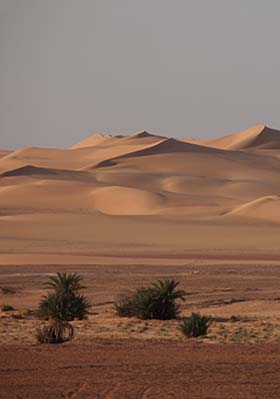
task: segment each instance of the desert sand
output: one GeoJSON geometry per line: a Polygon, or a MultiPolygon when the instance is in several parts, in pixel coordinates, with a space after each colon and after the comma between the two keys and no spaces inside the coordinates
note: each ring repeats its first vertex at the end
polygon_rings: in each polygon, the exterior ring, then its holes
{"type": "Polygon", "coordinates": [[[8,313],[0,312],[0,342],[2,355],[0,362],[0,398],[36,398],[41,391],[41,397],[68,398],[187,398],[186,389],[196,398],[278,398],[280,323],[279,278],[280,222],[280,131],[258,125],[245,131],[210,140],[196,140],[157,136],[143,131],[126,136],[94,135],[66,149],[26,148],[10,151],[0,150],[0,304],[9,303],[17,310],[8,313]],[[86,294],[93,305],[88,321],[74,321],[76,340],[58,349],[36,346],[34,331],[38,323],[34,313],[44,289],[46,278],[58,271],[80,272],[87,287],[86,294]],[[214,322],[207,337],[197,342],[186,342],[178,330],[178,321],[159,322],[117,318],[111,304],[138,287],[165,278],[175,278],[189,294],[181,309],[181,315],[189,315],[193,309],[213,316],[214,322]],[[45,364],[53,362],[54,356],[57,360],[45,381],[45,364]],[[31,356],[34,366],[26,367],[31,356]],[[234,376],[234,383],[229,382],[229,375],[234,376]],[[187,360],[191,358],[194,363],[192,368],[187,360]],[[207,365],[210,358],[212,363],[211,370],[207,365]],[[165,359],[172,359],[168,367],[165,359]],[[174,383],[177,376],[182,383],[174,383]],[[187,381],[196,381],[191,386],[187,381]]]}
{"type": "Polygon", "coordinates": [[[278,256],[279,244],[279,199],[280,187],[279,132],[266,127],[256,126],[244,132],[201,143],[156,136],[145,132],[124,136],[95,135],[68,149],[23,148],[3,155],[0,161],[0,247],[2,264],[19,262],[36,263],[38,254],[43,262],[63,262],[63,256],[75,262],[87,262],[97,256],[123,256],[151,254],[175,254],[188,257],[193,252],[202,254],[231,252],[236,254],[249,253],[256,257],[278,256]]]}

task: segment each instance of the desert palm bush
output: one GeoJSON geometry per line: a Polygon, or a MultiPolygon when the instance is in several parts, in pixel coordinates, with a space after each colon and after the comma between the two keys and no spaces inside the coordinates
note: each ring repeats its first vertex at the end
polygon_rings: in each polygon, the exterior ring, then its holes
{"type": "Polygon", "coordinates": [[[160,280],[155,284],[153,286],[153,290],[155,293],[153,298],[155,302],[152,308],[153,318],[158,319],[164,320],[173,319],[177,317],[179,309],[179,304],[175,301],[179,300],[184,301],[185,299],[186,292],[182,290],[176,290],[179,283],[174,280],[166,280],[162,281],[160,280]]]}
{"type": "Polygon", "coordinates": [[[145,320],[148,319],[155,319],[164,320],[173,319],[177,317],[179,306],[176,301],[179,300],[185,300],[186,291],[178,290],[176,289],[179,283],[174,280],[166,280],[162,281],[161,280],[149,287],[143,287],[137,290],[133,296],[125,300],[115,304],[115,309],[118,315],[124,317],[130,317],[135,316],[145,320]]]}
{"type": "Polygon", "coordinates": [[[14,307],[8,304],[3,304],[1,308],[2,311],[5,312],[13,311],[15,310],[14,307]]]}
{"type": "Polygon", "coordinates": [[[85,296],[80,294],[76,295],[66,295],[62,293],[58,292],[52,292],[45,295],[41,300],[39,304],[38,314],[39,318],[46,320],[51,319],[70,321],[76,318],[80,320],[84,319],[87,315],[89,311],[90,305],[85,296]]]}
{"type": "Polygon", "coordinates": [[[114,304],[114,308],[118,316],[123,317],[133,317],[135,314],[135,309],[134,300],[133,298],[129,298],[120,301],[114,304]]]}
{"type": "Polygon", "coordinates": [[[66,321],[56,320],[52,320],[46,324],[36,330],[36,336],[38,343],[45,344],[58,344],[66,342],[72,340],[74,337],[74,328],[70,323],[66,321]]]}
{"type": "Polygon", "coordinates": [[[53,276],[49,277],[49,281],[45,284],[46,288],[54,290],[55,292],[59,292],[65,294],[73,294],[85,288],[85,287],[81,285],[81,282],[82,278],[76,273],[62,273],[58,272],[56,276],[53,276]]]}
{"type": "Polygon", "coordinates": [[[76,318],[81,320],[85,318],[89,311],[90,305],[87,299],[84,295],[78,292],[84,287],[80,284],[81,278],[80,276],[76,274],[59,273],[54,277],[50,277],[50,281],[46,284],[47,288],[54,290],[44,295],[39,304],[38,315],[41,319],[47,320],[51,319],[56,320],[70,321],[76,318]]]}
{"type": "Polygon", "coordinates": [[[203,315],[198,314],[200,313],[195,313],[193,312],[190,317],[185,317],[179,327],[183,334],[187,336],[188,337],[196,337],[203,336],[207,335],[208,328],[210,327],[211,323],[211,317],[203,315]]]}

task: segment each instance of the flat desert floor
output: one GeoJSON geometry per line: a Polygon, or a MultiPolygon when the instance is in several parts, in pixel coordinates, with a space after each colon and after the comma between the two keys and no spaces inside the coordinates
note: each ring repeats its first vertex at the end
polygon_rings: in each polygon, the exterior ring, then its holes
{"type": "Polygon", "coordinates": [[[264,126],[257,126],[243,132],[208,141],[183,140],[161,137],[142,132],[127,136],[95,135],[68,149],[25,148],[14,151],[0,151],[0,305],[7,304],[14,306],[14,312],[0,312],[0,398],[7,398],[203,398],[280,398],[280,288],[280,215],[280,133],[264,126]],[[58,271],[77,272],[81,275],[86,286],[85,292],[92,305],[88,320],[73,322],[76,334],[73,342],[58,346],[38,345],[33,334],[40,322],[34,315],[40,299],[45,292],[44,282],[58,271]],[[206,337],[194,341],[184,338],[178,328],[180,320],[164,321],[146,321],[116,317],[113,307],[114,302],[130,294],[137,288],[165,278],[180,280],[180,287],[187,291],[186,301],[182,303],[180,316],[186,316],[195,311],[212,316],[213,322],[206,337]]]}

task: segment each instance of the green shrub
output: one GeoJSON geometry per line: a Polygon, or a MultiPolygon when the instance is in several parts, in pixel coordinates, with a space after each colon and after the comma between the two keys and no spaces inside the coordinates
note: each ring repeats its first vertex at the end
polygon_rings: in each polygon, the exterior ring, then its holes
{"type": "Polygon", "coordinates": [[[46,324],[36,330],[36,336],[38,343],[45,344],[58,344],[66,342],[72,340],[74,337],[74,329],[72,325],[68,322],[59,320],[52,320],[46,324]]]}
{"type": "Polygon", "coordinates": [[[205,336],[211,324],[211,318],[208,316],[198,314],[200,313],[195,313],[193,312],[190,317],[187,317],[183,319],[179,327],[183,334],[189,337],[194,337],[205,336]]]}
{"type": "Polygon", "coordinates": [[[150,287],[143,287],[137,290],[133,296],[125,300],[115,304],[115,309],[118,315],[122,317],[129,317],[136,316],[143,320],[150,319],[168,320],[176,318],[179,310],[179,305],[175,302],[178,300],[184,300],[186,294],[184,291],[176,290],[179,283],[172,280],[165,280],[163,281],[159,281],[150,287]]]}
{"type": "Polygon", "coordinates": [[[54,319],[58,320],[71,321],[76,318],[80,320],[84,319],[87,315],[89,311],[90,306],[85,296],[83,295],[66,295],[62,293],[53,292],[49,293],[42,298],[39,305],[38,314],[39,318],[45,320],[54,319]]]}
{"type": "Polygon", "coordinates": [[[48,292],[41,300],[39,304],[38,313],[39,318],[46,320],[52,319],[57,320],[70,321],[76,318],[80,320],[84,319],[87,315],[89,311],[90,305],[86,297],[78,292],[84,287],[80,283],[81,277],[76,274],[58,273],[56,277],[51,277],[49,282],[46,284],[47,288],[52,289],[52,292],[48,292]]]}
{"type": "Polygon", "coordinates": [[[3,304],[1,308],[2,311],[5,312],[13,311],[16,309],[12,308],[14,307],[8,304],[3,304]]]}
{"type": "Polygon", "coordinates": [[[56,276],[53,276],[49,277],[49,280],[46,284],[45,282],[46,288],[53,290],[53,291],[71,295],[74,293],[76,293],[85,288],[85,287],[81,285],[81,282],[82,278],[76,273],[62,273],[58,272],[56,276]]]}
{"type": "Polygon", "coordinates": [[[114,307],[116,312],[118,316],[123,317],[133,317],[135,314],[135,310],[134,303],[133,299],[127,299],[123,300],[114,304],[114,307]]]}

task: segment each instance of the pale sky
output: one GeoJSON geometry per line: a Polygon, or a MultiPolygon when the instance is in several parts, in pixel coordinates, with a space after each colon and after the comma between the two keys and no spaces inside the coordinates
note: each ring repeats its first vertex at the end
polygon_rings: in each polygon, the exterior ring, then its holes
{"type": "Polygon", "coordinates": [[[178,137],[206,138],[239,131],[255,124],[266,124],[280,129],[280,54],[279,49],[280,27],[280,0],[0,0],[0,148],[17,148],[28,146],[66,147],[94,133],[128,134],[145,129],[152,133],[178,137]]]}

